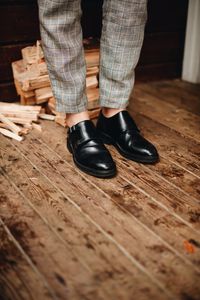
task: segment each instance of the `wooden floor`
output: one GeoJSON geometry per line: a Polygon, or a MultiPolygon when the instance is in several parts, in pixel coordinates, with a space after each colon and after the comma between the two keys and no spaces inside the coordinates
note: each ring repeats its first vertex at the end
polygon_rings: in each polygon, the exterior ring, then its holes
{"type": "Polygon", "coordinates": [[[129,161],[121,157],[113,147],[108,147],[117,163],[118,173],[117,177],[108,180],[97,179],[86,175],[75,168],[72,159],[65,146],[66,130],[53,122],[42,121],[43,130],[41,134],[34,129],[22,143],[0,136],[1,171],[0,176],[0,300],[88,299],[131,300],[152,299],[156,300],[169,299],[193,300],[200,299],[200,115],[200,87],[175,80],[136,85],[130,110],[144,135],[157,146],[161,159],[157,165],[143,165],[129,161]]]}

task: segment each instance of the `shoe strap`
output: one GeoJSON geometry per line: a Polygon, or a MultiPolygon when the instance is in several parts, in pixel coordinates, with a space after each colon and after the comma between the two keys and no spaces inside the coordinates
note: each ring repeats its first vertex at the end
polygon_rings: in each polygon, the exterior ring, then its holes
{"type": "Polygon", "coordinates": [[[121,132],[133,132],[135,131],[140,132],[140,131],[135,122],[132,118],[128,112],[129,111],[123,111],[119,113],[117,117],[118,117],[118,122],[120,122],[121,132]]]}
{"type": "Polygon", "coordinates": [[[71,135],[72,140],[76,141],[76,145],[79,146],[87,143],[90,141],[96,142],[96,143],[100,142],[100,138],[99,138],[98,134],[94,125],[91,120],[87,120],[85,121],[79,122],[79,123],[69,128],[68,129],[68,134],[71,135]]]}

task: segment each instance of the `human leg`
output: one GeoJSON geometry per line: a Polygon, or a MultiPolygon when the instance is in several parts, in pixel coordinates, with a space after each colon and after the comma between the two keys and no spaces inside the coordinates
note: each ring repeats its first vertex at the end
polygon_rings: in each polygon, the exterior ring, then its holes
{"type": "Polygon", "coordinates": [[[58,0],[54,1],[50,0],[38,0],[40,25],[41,38],[46,61],[51,83],[52,89],[56,102],[56,110],[59,112],[63,112],[69,114],[83,112],[87,110],[87,99],[85,90],[86,80],[85,82],[86,74],[86,69],[83,46],[82,39],[82,31],[80,22],[81,12],[80,0],[58,0]]]}

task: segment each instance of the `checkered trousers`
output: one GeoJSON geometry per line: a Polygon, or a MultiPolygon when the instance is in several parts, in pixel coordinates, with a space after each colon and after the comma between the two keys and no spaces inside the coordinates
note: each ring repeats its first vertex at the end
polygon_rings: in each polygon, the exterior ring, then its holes
{"type": "MultiPolygon", "coordinates": [[[[38,0],[39,10],[40,29],[43,48],[54,96],[56,100],[56,107],[57,111],[71,113],[80,112],[87,109],[86,83],[86,67],[82,39],[82,30],[80,22],[82,12],[80,0],[38,0]]],[[[100,106],[116,108],[126,107],[134,84],[134,71],[140,55],[144,34],[144,29],[147,17],[147,0],[104,0],[103,9],[103,23],[100,47],[100,106]]]]}

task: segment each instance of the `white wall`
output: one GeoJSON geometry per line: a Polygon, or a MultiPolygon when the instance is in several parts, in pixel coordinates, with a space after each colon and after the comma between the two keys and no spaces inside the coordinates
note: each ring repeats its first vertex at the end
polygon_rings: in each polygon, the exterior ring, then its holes
{"type": "Polygon", "coordinates": [[[184,57],[183,64],[182,79],[189,82],[194,83],[200,83],[200,0],[189,0],[188,16],[187,21],[186,38],[185,42],[184,57]]]}

